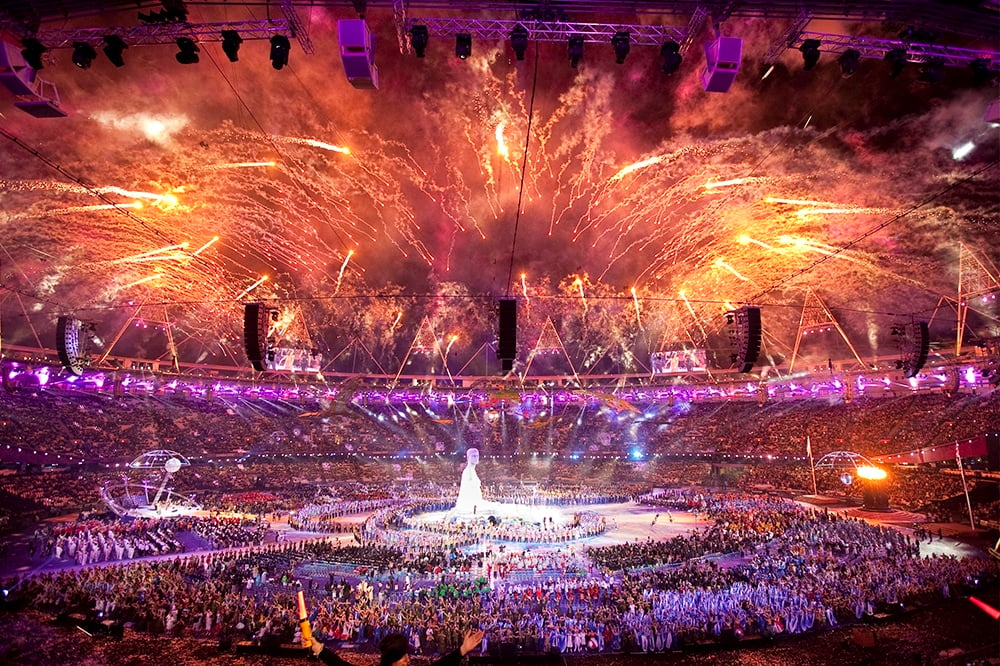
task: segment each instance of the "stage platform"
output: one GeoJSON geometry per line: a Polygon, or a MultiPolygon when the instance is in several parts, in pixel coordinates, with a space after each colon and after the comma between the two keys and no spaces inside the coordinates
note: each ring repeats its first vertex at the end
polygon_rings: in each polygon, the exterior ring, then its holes
{"type": "Polygon", "coordinates": [[[846,506],[845,498],[821,495],[800,495],[793,498],[796,501],[822,507],[846,506]]]}

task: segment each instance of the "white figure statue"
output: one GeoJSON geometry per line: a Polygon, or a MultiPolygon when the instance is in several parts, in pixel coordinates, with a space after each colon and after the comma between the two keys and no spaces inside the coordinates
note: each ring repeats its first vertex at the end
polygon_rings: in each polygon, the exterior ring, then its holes
{"type": "Polygon", "coordinates": [[[475,468],[479,461],[479,452],[477,448],[469,448],[467,452],[467,462],[462,474],[458,498],[454,509],[456,513],[465,514],[474,514],[480,509],[484,509],[484,503],[481,486],[481,482],[475,468]]]}

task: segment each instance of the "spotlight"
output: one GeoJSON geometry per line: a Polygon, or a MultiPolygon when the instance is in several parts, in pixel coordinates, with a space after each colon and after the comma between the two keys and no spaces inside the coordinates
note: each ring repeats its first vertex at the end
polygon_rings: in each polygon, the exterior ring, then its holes
{"type": "Polygon", "coordinates": [[[570,63],[573,68],[577,68],[584,52],[584,38],[579,35],[574,35],[569,38],[568,43],[568,52],[570,63]]]}
{"type": "Polygon", "coordinates": [[[939,57],[931,57],[926,60],[921,69],[918,80],[927,83],[940,83],[944,78],[944,68],[945,62],[943,58],[939,57]]]}
{"type": "Polygon", "coordinates": [[[611,40],[615,55],[617,64],[623,64],[630,51],[630,36],[628,31],[620,31],[615,33],[611,40]]]}
{"type": "Polygon", "coordinates": [[[820,57],[820,53],[819,48],[822,41],[815,39],[805,39],[798,49],[802,52],[804,63],[804,69],[808,71],[813,69],[818,62],[820,57]]]}
{"type": "Polygon", "coordinates": [[[27,38],[22,41],[23,50],[21,52],[22,56],[30,67],[35,70],[40,70],[44,67],[40,56],[48,49],[35,38],[27,38]]]}
{"type": "Polygon", "coordinates": [[[472,48],[472,36],[468,33],[457,33],[456,38],[455,53],[458,58],[464,60],[471,56],[472,48]]]}
{"type": "Polygon", "coordinates": [[[896,78],[901,74],[907,63],[908,59],[908,55],[905,48],[896,48],[888,51],[884,58],[890,65],[890,78],[896,78]]]}
{"type": "Polygon", "coordinates": [[[424,58],[426,49],[429,43],[429,35],[428,28],[424,25],[413,25],[411,32],[411,45],[415,52],[417,58],[424,58]]]}
{"type": "Polygon", "coordinates": [[[223,50],[230,62],[238,62],[238,52],[243,41],[236,30],[222,30],[221,33],[223,39],[222,44],[223,50]]]}
{"type": "Polygon", "coordinates": [[[513,29],[511,35],[511,43],[517,60],[524,60],[526,51],[528,47],[528,30],[518,23],[513,29]]]}
{"type": "Polygon", "coordinates": [[[72,57],[73,64],[82,69],[89,69],[96,55],[95,49],[86,42],[74,42],[74,49],[72,57]]]}
{"type": "Polygon", "coordinates": [[[111,34],[103,37],[105,44],[103,51],[109,61],[117,67],[121,67],[125,64],[123,56],[123,51],[129,47],[119,36],[111,34]]]}
{"type": "Polygon", "coordinates": [[[270,40],[271,47],[270,54],[270,59],[275,70],[280,70],[288,63],[288,59],[290,48],[290,43],[288,38],[283,35],[273,35],[270,40]]]}
{"type": "Polygon", "coordinates": [[[175,56],[177,61],[181,64],[195,64],[199,62],[198,52],[201,51],[192,38],[186,37],[181,37],[176,40],[179,51],[175,56]]]}
{"type": "Polygon", "coordinates": [[[838,57],[838,63],[841,67],[842,77],[846,78],[851,76],[857,72],[860,66],[860,51],[853,49],[847,49],[838,57]]]}
{"type": "Polygon", "coordinates": [[[679,53],[680,45],[673,41],[668,41],[662,45],[660,54],[663,59],[662,71],[666,75],[671,75],[677,72],[682,62],[683,58],[679,53]]]}

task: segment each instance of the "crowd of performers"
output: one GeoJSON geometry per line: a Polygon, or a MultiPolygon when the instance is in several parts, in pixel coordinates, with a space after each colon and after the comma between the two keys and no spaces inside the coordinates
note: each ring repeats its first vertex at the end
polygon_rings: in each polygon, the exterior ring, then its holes
{"type": "Polygon", "coordinates": [[[48,556],[62,562],[71,561],[80,566],[99,563],[186,552],[189,545],[196,547],[203,545],[218,549],[248,546],[262,543],[270,523],[258,517],[187,516],[165,519],[147,518],[121,521],[116,518],[88,518],[69,523],[46,523],[35,530],[29,544],[34,557],[48,556]],[[196,534],[199,538],[186,543],[176,535],[185,532],[196,534]]]}
{"type": "MultiPolygon", "coordinates": [[[[526,652],[570,652],[665,651],[702,643],[815,632],[859,621],[872,613],[935,602],[954,593],[955,586],[979,584],[997,573],[989,559],[921,556],[921,543],[908,533],[762,495],[674,490],[641,499],[671,517],[686,510],[709,522],[706,526],[660,541],[649,539],[602,547],[562,544],[545,548],[507,545],[469,549],[488,535],[457,539],[434,533],[407,541],[392,536],[408,534],[401,518],[385,515],[396,507],[379,507],[365,524],[371,544],[346,543],[347,537],[326,536],[304,541],[78,567],[5,581],[5,586],[37,609],[57,613],[95,613],[145,632],[279,643],[298,639],[295,594],[301,590],[308,599],[314,636],[332,646],[339,641],[372,648],[388,633],[404,632],[414,649],[425,654],[446,653],[460,646],[467,629],[485,629],[482,650],[511,649],[526,652]]],[[[161,534],[157,521],[137,522],[128,527],[70,526],[39,537],[48,549],[50,541],[130,539],[129,529],[161,534]]]]}

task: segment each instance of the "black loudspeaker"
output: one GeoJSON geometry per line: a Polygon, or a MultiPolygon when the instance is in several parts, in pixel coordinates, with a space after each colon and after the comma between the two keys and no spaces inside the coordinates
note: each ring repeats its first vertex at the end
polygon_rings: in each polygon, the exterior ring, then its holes
{"type": "Polygon", "coordinates": [[[512,371],[517,352],[517,300],[512,298],[499,299],[499,314],[498,337],[497,356],[501,363],[502,371],[507,372],[512,371]]]}
{"type": "Polygon", "coordinates": [[[926,363],[929,352],[929,330],[927,321],[916,322],[912,327],[913,347],[912,353],[908,361],[906,371],[903,375],[908,378],[916,376],[926,363]]]}
{"type": "Polygon", "coordinates": [[[989,471],[1000,471],[1000,432],[992,432],[985,435],[987,451],[987,463],[989,471]]]}
{"type": "Polygon", "coordinates": [[[247,303],[244,310],[244,347],[248,359],[255,370],[263,372],[266,368],[266,361],[268,321],[268,312],[262,303],[247,303]]]}
{"type": "Polygon", "coordinates": [[[70,354],[67,343],[67,333],[71,331],[70,319],[64,315],[57,318],[56,343],[57,350],[61,365],[66,369],[72,368],[74,363],[70,358],[70,354]]]}
{"type": "Polygon", "coordinates": [[[733,312],[736,336],[736,350],[735,359],[738,372],[745,373],[750,372],[757,361],[760,354],[762,337],[761,309],[756,306],[744,306],[733,312]]]}
{"type": "Polygon", "coordinates": [[[88,339],[84,330],[85,326],[80,320],[65,316],[61,316],[57,318],[56,346],[61,365],[67,371],[76,376],[81,376],[83,372],[83,366],[87,350],[88,339]]]}

